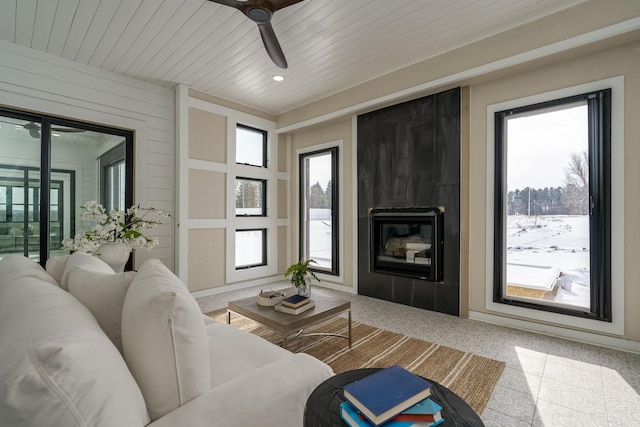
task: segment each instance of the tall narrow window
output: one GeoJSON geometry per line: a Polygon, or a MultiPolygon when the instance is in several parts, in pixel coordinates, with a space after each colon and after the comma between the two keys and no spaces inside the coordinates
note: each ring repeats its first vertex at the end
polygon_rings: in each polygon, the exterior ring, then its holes
{"type": "Polygon", "coordinates": [[[494,301],[611,322],[610,217],[610,94],[610,90],[604,90],[496,113],[496,149],[494,301]]]}
{"type": "Polygon", "coordinates": [[[338,229],[338,147],[302,154],[299,159],[300,183],[300,259],[314,259],[311,265],[314,270],[338,276],[338,229]]]}

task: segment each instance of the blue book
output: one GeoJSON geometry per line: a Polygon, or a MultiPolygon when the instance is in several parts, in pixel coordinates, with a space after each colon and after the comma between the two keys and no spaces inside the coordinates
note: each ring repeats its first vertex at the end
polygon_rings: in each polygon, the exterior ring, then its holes
{"type": "Polygon", "coordinates": [[[283,305],[288,306],[294,308],[296,308],[309,302],[309,298],[308,297],[304,297],[300,295],[295,294],[284,299],[281,303],[283,305]]]}
{"type": "Polygon", "coordinates": [[[381,424],[419,402],[427,398],[430,394],[431,383],[397,365],[393,365],[348,385],[343,388],[345,398],[373,424],[377,426],[381,424]]]}
{"type": "Polygon", "coordinates": [[[432,400],[433,399],[428,398],[422,401],[403,411],[401,414],[414,415],[429,415],[440,416],[442,407],[432,400]]]}
{"type": "MultiPolygon", "coordinates": [[[[362,417],[360,412],[358,412],[356,408],[348,402],[344,402],[340,404],[340,414],[342,419],[351,427],[373,427],[374,425],[363,417],[362,417]]],[[[434,427],[444,422],[444,418],[434,422],[422,422],[400,421],[389,421],[384,423],[382,427],[434,427]]]]}

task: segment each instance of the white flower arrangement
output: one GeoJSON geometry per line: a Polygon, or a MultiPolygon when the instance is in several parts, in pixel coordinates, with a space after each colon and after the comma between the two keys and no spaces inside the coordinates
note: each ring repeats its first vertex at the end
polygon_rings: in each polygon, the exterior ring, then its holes
{"type": "Polygon", "coordinates": [[[81,217],[85,221],[92,221],[97,223],[88,231],[76,234],[73,238],[69,237],[62,241],[62,248],[75,251],[95,253],[99,247],[106,243],[113,242],[123,243],[133,252],[137,249],[144,249],[149,250],[158,245],[160,241],[155,237],[147,237],[144,233],[162,223],[155,219],[145,218],[150,214],[160,217],[170,218],[171,214],[163,210],[155,208],[143,208],[139,205],[134,205],[124,211],[116,208],[107,213],[104,207],[96,201],[90,201],[80,207],[84,210],[81,217]]]}

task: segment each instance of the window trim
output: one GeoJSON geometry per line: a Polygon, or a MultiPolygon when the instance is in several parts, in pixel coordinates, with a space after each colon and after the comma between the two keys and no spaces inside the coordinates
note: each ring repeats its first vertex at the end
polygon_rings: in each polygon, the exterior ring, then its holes
{"type": "Polygon", "coordinates": [[[303,203],[306,201],[304,182],[305,169],[304,164],[306,158],[318,155],[324,153],[331,153],[332,176],[331,179],[332,187],[331,202],[332,206],[331,211],[332,227],[331,269],[321,268],[313,265],[309,266],[312,271],[325,274],[332,276],[340,276],[340,260],[341,228],[339,211],[340,213],[340,171],[339,167],[340,163],[340,145],[333,144],[324,148],[320,148],[310,151],[299,152],[298,157],[298,193],[299,227],[298,232],[299,240],[299,259],[305,259],[306,235],[304,225],[305,211],[303,203]]]}
{"type": "Polygon", "coordinates": [[[484,156],[484,166],[480,167],[485,178],[482,190],[486,201],[484,214],[481,220],[482,226],[481,238],[484,256],[484,280],[485,286],[483,308],[469,312],[475,318],[510,323],[541,330],[539,324],[565,331],[573,328],[572,335],[580,339],[590,336],[589,332],[619,336],[623,336],[625,328],[625,259],[624,255],[625,237],[625,197],[624,193],[625,183],[625,141],[624,137],[625,117],[624,101],[625,93],[624,76],[617,76],[544,92],[533,92],[531,87],[521,86],[512,98],[499,100],[492,104],[485,104],[486,124],[485,145],[482,150],[484,156]],[[612,125],[611,129],[612,141],[612,184],[611,193],[612,201],[611,222],[612,244],[611,273],[612,281],[612,323],[509,305],[493,302],[494,184],[494,113],[501,110],[606,88],[612,88],[612,125]],[[510,321],[509,318],[518,318],[522,321],[510,321]]]}

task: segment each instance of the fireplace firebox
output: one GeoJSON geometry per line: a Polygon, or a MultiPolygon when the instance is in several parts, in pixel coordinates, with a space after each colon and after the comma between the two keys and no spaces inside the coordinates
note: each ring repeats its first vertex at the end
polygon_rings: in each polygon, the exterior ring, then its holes
{"type": "Polygon", "coordinates": [[[439,282],[443,280],[442,256],[443,252],[443,209],[438,207],[428,207],[426,208],[374,208],[370,210],[370,231],[371,235],[370,268],[371,272],[403,276],[429,281],[439,282]]]}

